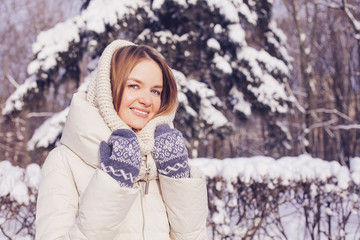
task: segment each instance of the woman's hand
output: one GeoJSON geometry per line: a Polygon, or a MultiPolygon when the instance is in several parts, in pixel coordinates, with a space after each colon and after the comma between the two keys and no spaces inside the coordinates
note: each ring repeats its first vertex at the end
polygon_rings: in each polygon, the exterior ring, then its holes
{"type": "Polygon", "coordinates": [[[101,161],[100,165],[102,170],[109,174],[112,177],[123,187],[127,187],[131,188],[139,174],[141,165],[142,157],[138,140],[135,134],[131,131],[127,129],[118,129],[112,133],[107,144],[104,140],[100,144],[100,155],[101,161]]]}
{"type": "Polygon", "coordinates": [[[158,125],[155,131],[155,139],[154,148],[152,153],[156,163],[159,173],[165,176],[173,178],[186,178],[190,177],[190,169],[188,159],[188,152],[184,143],[183,137],[179,131],[175,129],[171,129],[168,124],[158,125]]]}

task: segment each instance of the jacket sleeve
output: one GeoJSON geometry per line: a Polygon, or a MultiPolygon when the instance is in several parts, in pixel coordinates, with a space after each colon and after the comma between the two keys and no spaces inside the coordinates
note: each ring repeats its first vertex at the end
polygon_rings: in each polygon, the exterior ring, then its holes
{"type": "Polygon", "coordinates": [[[62,153],[55,149],[48,156],[42,169],[42,175],[38,195],[36,215],[36,239],[42,240],[69,239],[110,239],[114,238],[117,229],[126,216],[129,209],[138,195],[138,189],[133,189],[121,188],[116,181],[111,178],[108,174],[98,169],[95,172],[81,198],[80,198],[74,181],[74,177],[66,158],[62,153]]]}
{"type": "Polygon", "coordinates": [[[191,178],[185,178],[179,179],[171,178],[161,175],[159,177],[162,192],[168,215],[169,222],[171,227],[171,239],[178,240],[203,240],[207,239],[207,234],[206,223],[208,212],[207,190],[206,185],[206,178],[199,170],[194,167],[191,167],[191,178]]]}

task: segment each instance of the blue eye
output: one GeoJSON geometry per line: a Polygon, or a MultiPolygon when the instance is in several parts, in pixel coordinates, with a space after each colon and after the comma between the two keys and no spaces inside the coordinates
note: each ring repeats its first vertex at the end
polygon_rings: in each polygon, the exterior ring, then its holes
{"type": "Polygon", "coordinates": [[[130,88],[134,88],[134,89],[138,88],[138,85],[135,84],[131,84],[127,86],[130,88]]]}
{"type": "Polygon", "coordinates": [[[157,95],[161,95],[161,92],[157,90],[152,90],[152,93],[155,93],[157,95]]]}

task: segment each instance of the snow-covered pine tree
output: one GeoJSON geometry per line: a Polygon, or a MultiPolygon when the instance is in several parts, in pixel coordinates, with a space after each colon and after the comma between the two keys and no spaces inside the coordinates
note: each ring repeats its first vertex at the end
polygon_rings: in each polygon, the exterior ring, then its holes
{"type": "MultiPolygon", "coordinates": [[[[198,156],[197,148],[206,149],[210,143],[213,152],[201,151],[200,156],[206,155],[212,157],[235,156],[240,153],[233,147],[242,144],[239,139],[242,120],[256,118],[261,118],[263,135],[266,139],[272,139],[270,146],[276,146],[279,140],[284,143],[290,138],[282,124],[276,120],[276,116],[288,112],[293,97],[287,90],[287,80],[289,76],[290,60],[285,46],[286,38],[271,19],[272,0],[220,0],[155,0],[151,1],[135,0],[92,0],[87,2],[79,15],[56,25],[52,28],[39,34],[33,46],[34,59],[28,65],[29,78],[8,99],[2,113],[7,116],[29,108],[39,99],[55,98],[59,108],[65,108],[69,103],[71,92],[84,82],[82,78],[94,69],[94,64],[107,44],[118,38],[130,40],[138,44],[151,45],[164,55],[173,69],[178,81],[180,106],[175,123],[191,144],[193,156],[198,156]],[[232,152],[219,156],[220,149],[216,149],[216,142],[229,138],[230,147],[223,145],[220,150],[232,152]],[[59,97],[60,91],[66,91],[65,97],[59,97]]],[[[29,144],[29,149],[51,146],[61,134],[62,127],[66,114],[66,108],[63,112],[56,114],[36,130],[29,144]]],[[[52,109],[43,102],[44,106],[39,111],[52,109]]],[[[264,151],[263,147],[255,147],[258,151],[264,151]]]]}

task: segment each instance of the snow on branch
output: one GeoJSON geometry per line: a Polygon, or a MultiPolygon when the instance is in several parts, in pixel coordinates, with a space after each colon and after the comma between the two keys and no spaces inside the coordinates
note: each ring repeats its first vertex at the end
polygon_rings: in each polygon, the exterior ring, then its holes
{"type": "Polygon", "coordinates": [[[41,72],[40,78],[47,78],[47,72],[57,66],[61,60],[60,53],[69,53],[70,44],[79,43],[84,35],[90,32],[94,32],[98,34],[103,34],[106,30],[106,26],[114,26],[118,24],[118,20],[128,14],[132,14],[136,9],[147,9],[147,2],[140,0],[134,0],[130,1],[124,0],[93,0],[85,10],[79,15],[57,24],[52,28],[39,33],[35,42],[32,47],[32,52],[35,57],[28,65],[27,70],[30,77],[7,99],[6,104],[2,112],[3,115],[7,115],[15,111],[21,111],[24,105],[23,98],[31,91],[37,88],[38,75],[41,72]]]}
{"type": "Polygon", "coordinates": [[[341,117],[346,120],[351,122],[354,120],[345,114],[336,109],[331,109],[319,108],[321,109],[317,109],[311,110],[309,112],[310,114],[317,113],[325,113],[334,114],[341,117]]]}
{"type": "Polygon", "coordinates": [[[360,124],[352,124],[348,125],[342,125],[332,126],[329,128],[336,130],[349,130],[360,129],[360,124]]]}
{"type": "Polygon", "coordinates": [[[32,137],[29,141],[27,146],[28,150],[32,151],[36,148],[40,148],[41,147],[45,148],[49,146],[51,144],[55,143],[56,139],[61,135],[63,128],[64,127],[67,115],[68,115],[69,107],[67,107],[67,108],[60,112],[55,114],[50,118],[45,121],[40,127],[36,129],[32,137]]]}
{"type": "Polygon", "coordinates": [[[360,22],[357,20],[356,20],[354,16],[351,12],[348,7],[347,1],[346,0],[342,0],[344,9],[344,11],[346,15],[353,27],[355,31],[355,32],[359,34],[360,32],[360,22]]]}
{"type": "Polygon", "coordinates": [[[196,80],[188,80],[183,73],[173,69],[173,73],[177,81],[179,91],[183,93],[180,96],[179,101],[181,105],[184,105],[185,110],[188,111],[189,115],[195,116],[199,118],[199,120],[204,121],[207,125],[211,126],[215,129],[219,128],[224,127],[228,124],[227,118],[218,110],[215,108],[223,105],[220,100],[216,95],[214,90],[209,88],[205,83],[200,82],[196,80]],[[199,108],[198,114],[190,107],[185,104],[188,103],[188,99],[187,94],[195,94],[193,95],[200,97],[199,108]]]}
{"type": "Polygon", "coordinates": [[[24,97],[31,91],[38,91],[37,86],[36,77],[32,76],[27,79],[26,79],[24,83],[19,86],[8,98],[5,103],[5,107],[2,111],[2,115],[6,115],[10,114],[14,111],[21,111],[24,105],[24,97]]]}
{"type": "Polygon", "coordinates": [[[53,68],[57,65],[58,60],[60,52],[67,52],[69,48],[71,42],[78,43],[80,40],[79,29],[73,19],[69,19],[64,22],[58,23],[53,28],[39,33],[36,41],[32,46],[32,51],[36,58],[30,62],[28,66],[27,71],[29,75],[36,75],[40,70],[40,69],[46,72],[53,68]],[[62,33],[60,38],[59,33],[62,33]]]}
{"type": "Polygon", "coordinates": [[[343,10],[350,23],[353,27],[356,34],[355,36],[357,40],[360,40],[360,21],[357,20],[350,10],[351,7],[356,10],[359,7],[357,6],[352,6],[346,1],[348,0],[341,0],[341,3],[337,3],[333,2],[328,3],[327,1],[321,3],[324,5],[329,8],[343,10]]]}
{"type": "Polygon", "coordinates": [[[226,58],[222,56],[217,53],[215,53],[215,55],[213,59],[213,63],[215,64],[215,67],[221,71],[226,74],[232,74],[232,68],[230,64],[226,59],[226,58]]]}
{"type": "Polygon", "coordinates": [[[247,117],[250,117],[252,111],[251,110],[251,104],[244,99],[244,94],[241,92],[234,86],[230,91],[229,102],[230,100],[232,107],[233,105],[233,111],[238,112],[243,114],[247,117]]]}
{"type": "MultiPolygon", "coordinates": [[[[27,145],[27,149],[31,151],[41,147],[46,148],[53,144],[55,144],[58,138],[62,133],[66,120],[69,110],[69,106],[63,110],[57,113],[43,112],[38,113],[34,112],[28,114],[27,116],[28,118],[37,117],[51,116],[36,129],[32,136],[27,145]]],[[[94,72],[92,72],[86,76],[83,83],[79,87],[77,91],[85,92],[90,82],[91,77],[94,72]]]]}
{"type": "MultiPolygon", "coordinates": [[[[274,46],[279,52],[281,56],[285,61],[289,63],[293,61],[293,57],[290,56],[286,47],[287,39],[287,37],[283,31],[279,28],[278,28],[276,23],[273,19],[269,24],[269,28],[271,31],[265,33],[265,37],[266,37],[268,42],[274,46]]],[[[289,66],[290,70],[293,66],[289,66]]]]}
{"type": "Polygon", "coordinates": [[[36,201],[35,194],[30,194],[29,189],[37,192],[40,179],[40,166],[34,163],[29,165],[24,169],[17,166],[13,166],[10,162],[5,160],[0,162],[0,198],[5,196],[10,195],[10,199],[14,200],[20,204],[28,205],[30,201],[34,202],[36,201]]]}
{"type": "Polygon", "coordinates": [[[39,34],[36,41],[33,45],[32,51],[36,58],[28,65],[28,72],[30,75],[38,73],[40,69],[47,71],[52,68],[54,68],[57,64],[60,53],[69,51],[70,42],[78,43],[81,39],[81,34],[88,32],[94,32],[100,34],[106,31],[106,25],[113,26],[117,24],[119,19],[139,8],[146,8],[146,2],[139,0],[127,1],[111,0],[107,1],[103,0],[92,0],[86,10],[82,11],[80,15],[74,17],[69,19],[64,22],[59,23],[49,30],[44,31],[39,34]]]}
{"type": "Polygon", "coordinates": [[[242,3],[242,2],[243,1],[239,2],[228,0],[224,0],[220,1],[216,0],[208,0],[207,3],[212,11],[214,11],[214,9],[218,9],[221,15],[228,21],[232,23],[238,23],[240,19],[239,16],[240,15],[244,16],[248,22],[254,25],[256,24],[258,17],[256,13],[257,12],[252,11],[247,5],[242,3]]]}
{"type": "Polygon", "coordinates": [[[247,158],[236,158],[220,160],[216,159],[207,159],[203,158],[193,159],[190,161],[191,165],[199,167],[208,177],[213,178],[219,176],[231,182],[237,181],[238,178],[246,184],[250,184],[253,182],[263,182],[266,180],[273,179],[285,186],[289,185],[293,182],[312,182],[321,181],[325,182],[329,179],[333,177],[337,179],[336,186],[339,189],[345,189],[349,186],[349,182],[353,181],[360,184],[360,158],[355,158],[352,162],[352,166],[353,170],[350,171],[347,167],[341,165],[336,161],[329,162],[318,158],[314,158],[309,155],[301,155],[297,157],[283,157],[277,160],[273,158],[264,156],[258,156],[247,158]]]}
{"type": "MultiPolygon", "coordinates": [[[[269,73],[289,76],[289,69],[284,62],[272,56],[263,50],[259,51],[250,47],[243,47],[237,54],[238,61],[246,63],[246,67],[241,66],[237,69],[243,73],[251,84],[248,85],[247,89],[254,94],[258,101],[263,104],[270,107],[271,111],[275,112],[284,113],[288,111],[288,106],[283,102],[293,102],[294,99],[285,92],[286,87],[284,83],[280,82],[271,75],[269,73]]],[[[282,81],[286,81],[285,77],[282,81]]]]}
{"type": "Polygon", "coordinates": [[[165,31],[160,31],[153,33],[152,32],[153,38],[159,39],[161,44],[165,45],[168,44],[175,44],[179,42],[183,42],[188,40],[189,34],[184,34],[180,36],[176,34],[171,33],[171,31],[167,30],[163,30],[165,31]]]}

